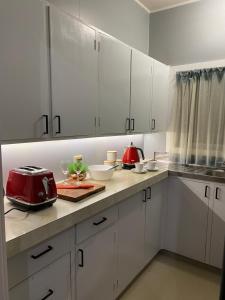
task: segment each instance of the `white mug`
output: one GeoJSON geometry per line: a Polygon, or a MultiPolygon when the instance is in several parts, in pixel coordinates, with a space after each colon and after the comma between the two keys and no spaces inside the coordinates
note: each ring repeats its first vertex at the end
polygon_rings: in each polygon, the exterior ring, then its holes
{"type": "Polygon", "coordinates": [[[140,173],[142,172],[144,167],[144,163],[143,163],[137,162],[139,163],[135,163],[135,170],[140,173]]]}
{"type": "Polygon", "coordinates": [[[147,164],[148,169],[150,170],[154,170],[157,166],[157,161],[155,160],[149,160],[147,164]]]}

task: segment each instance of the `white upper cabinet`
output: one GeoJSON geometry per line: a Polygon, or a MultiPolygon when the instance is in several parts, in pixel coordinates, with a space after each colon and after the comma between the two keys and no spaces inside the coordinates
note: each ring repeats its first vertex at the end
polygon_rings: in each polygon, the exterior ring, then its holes
{"type": "Polygon", "coordinates": [[[55,7],[50,7],[50,26],[51,48],[51,66],[52,88],[52,104],[53,126],[53,135],[57,137],[88,136],[94,135],[95,131],[97,104],[98,76],[98,54],[96,48],[96,35],[94,30],[82,24],[71,17],[59,11],[55,7]]]}
{"type": "Polygon", "coordinates": [[[48,63],[48,47],[46,13],[47,9],[42,1],[32,0],[22,0],[18,1],[10,0],[0,0],[0,34],[1,38],[0,55],[0,140],[14,140],[39,139],[48,135],[49,96],[48,63]]]}
{"type": "Polygon", "coordinates": [[[131,117],[130,124],[130,132],[137,133],[150,132],[150,112],[151,108],[152,88],[152,64],[153,60],[148,56],[136,50],[132,50],[131,77],[131,98],[130,119],[131,117]]]}
{"type": "Polygon", "coordinates": [[[169,66],[166,65],[155,60],[153,60],[153,77],[152,90],[153,88],[152,95],[152,118],[151,127],[153,132],[166,131],[167,131],[168,123],[168,110],[169,88],[169,66]]]}
{"type": "Polygon", "coordinates": [[[79,1],[81,0],[49,0],[49,2],[60,8],[62,10],[71,15],[76,16],[74,17],[79,17],[79,1]]]}
{"type": "Polygon", "coordinates": [[[99,132],[101,134],[122,134],[126,133],[128,123],[130,102],[130,67],[131,49],[125,45],[114,39],[99,33],[100,44],[99,45],[99,89],[100,93],[99,98],[99,117],[100,115],[99,124],[100,127],[99,132]]]}

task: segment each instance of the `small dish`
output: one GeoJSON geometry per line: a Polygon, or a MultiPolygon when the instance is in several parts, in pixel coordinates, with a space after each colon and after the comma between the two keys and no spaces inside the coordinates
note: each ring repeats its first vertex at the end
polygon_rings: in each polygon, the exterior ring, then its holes
{"type": "Polygon", "coordinates": [[[154,172],[159,171],[159,167],[155,167],[154,169],[146,169],[150,172],[154,172]]]}
{"type": "Polygon", "coordinates": [[[148,172],[146,171],[148,170],[144,169],[140,172],[135,169],[132,169],[131,171],[136,174],[144,174],[148,172]]]}

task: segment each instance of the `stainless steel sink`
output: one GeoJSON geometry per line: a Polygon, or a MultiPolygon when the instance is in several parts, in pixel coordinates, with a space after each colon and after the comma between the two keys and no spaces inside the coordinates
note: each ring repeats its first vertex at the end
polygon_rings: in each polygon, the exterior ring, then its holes
{"type": "Polygon", "coordinates": [[[225,179],[225,170],[223,169],[205,169],[207,170],[202,170],[198,173],[201,174],[209,176],[220,177],[224,177],[225,179]]]}

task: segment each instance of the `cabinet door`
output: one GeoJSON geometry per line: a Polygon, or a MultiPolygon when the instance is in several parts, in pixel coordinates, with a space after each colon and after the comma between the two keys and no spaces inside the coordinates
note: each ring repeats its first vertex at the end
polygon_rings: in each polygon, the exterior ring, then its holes
{"type": "Polygon", "coordinates": [[[79,0],[49,0],[50,3],[52,3],[57,6],[62,10],[71,15],[76,16],[74,17],[79,17],[79,0]]]}
{"type": "Polygon", "coordinates": [[[98,234],[82,243],[77,246],[76,289],[77,300],[114,300],[114,287],[115,265],[115,228],[112,226],[98,233],[98,234]]]}
{"type": "Polygon", "coordinates": [[[153,259],[153,258],[159,251],[161,247],[161,229],[162,213],[163,205],[164,187],[163,183],[159,183],[152,186],[150,191],[150,195],[148,195],[146,205],[146,217],[145,236],[146,250],[145,254],[146,262],[148,262],[153,259]]]}
{"type": "Polygon", "coordinates": [[[210,199],[212,191],[211,183],[174,177],[169,179],[167,223],[166,226],[166,249],[184,256],[194,259],[198,261],[205,262],[206,254],[206,250],[207,228],[209,199],[210,199]]]}
{"type": "Polygon", "coordinates": [[[220,268],[222,268],[223,258],[224,244],[225,234],[225,185],[217,184],[215,184],[213,209],[212,226],[211,238],[210,257],[210,261],[209,263],[214,266],[220,268]]]}
{"type": "Polygon", "coordinates": [[[59,11],[52,6],[50,10],[51,42],[51,60],[52,82],[52,99],[53,121],[53,133],[55,137],[66,136],[87,136],[95,134],[95,123],[97,104],[97,82],[98,78],[97,65],[97,56],[95,34],[94,30],[80,23],[71,17],[59,11]]]}
{"type": "Polygon", "coordinates": [[[127,118],[129,118],[130,96],[130,65],[131,51],[128,47],[114,39],[100,34],[99,61],[99,83],[100,93],[99,110],[100,118],[99,123],[100,129],[100,134],[126,134],[127,118]]]}
{"type": "Polygon", "coordinates": [[[163,131],[167,131],[168,121],[168,110],[169,88],[169,67],[155,60],[154,59],[153,68],[153,86],[152,109],[152,124],[151,124],[153,133],[154,132],[163,131]]]}
{"type": "Polygon", "coordinates": [[[148,132],[150,131],[150,116],[152,89],[152,59],[146,55],[136,50],[132,50],[131,78],[131,110],[130,114],[131,118],[131,132],[139,133],[148,132]]]}
{"type": "Polygon", "coordinates": [[[145,262],[144,256],[145,248],[144,234],[145,228],[145,211],[144,192],[140,192],[129,198],[119,205],[118,237],[118,285],[117,296],[121,293],[141,270],[144,266],[145,262]]]}
{"type": "Polygon", "coordinates": [[[12,1],[14,0],[0,0],[0,34],[1,38],[0,57],[0,140],[8,140],[39,139],[47,135],[48,130],[47,117],[49,113],[49,93],[48,70],[48,50],[46,20],[46,8],[42,1],[30,0],[12,1]]]}
{"type": "Polygon", "coordinates": [[[55,262],[51,264],[47,267],[29,278],[10,290],[10,300],[16,300],[20,299],[27,300],[33,300],[48,299],[46,298],[57,300],[71,300],[71,285],[70,262],[70,255],[68,254],[55,262]]]}

